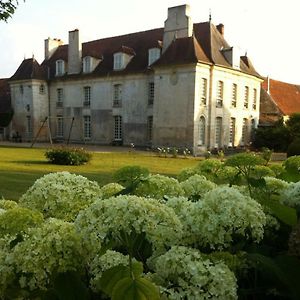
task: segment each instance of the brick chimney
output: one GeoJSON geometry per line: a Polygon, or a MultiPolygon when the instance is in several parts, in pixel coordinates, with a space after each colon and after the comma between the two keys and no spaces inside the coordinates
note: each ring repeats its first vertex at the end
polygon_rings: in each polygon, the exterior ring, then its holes
{"type": "Polygon", "coordinates": [[[59,39],[51,39],[49,36],[48,39],[45,39],[44,44],[45,56],[45,60],[48,60],[56,50],[59,46],[63,45],[63,41],[59,39]]]}
{"type": "Polygon", "coordinates": [[[224,38],[224,25],[221,23],[216,26],[217,29],[224,38]]]}
{"type": "Polygon", "coordinates": [[[68,74],[77,74],[81,72],[82,49],[82,47],[79,36],[79,31],[80,30],[76,29],[72,31],[69,31],[69,35],[68,56],[68,74]]]}
{"type": "Polygon", "coordinates": [[[193,28],[193,24],[190,15],[190,6],[186,4],[184,5],[168,8],[168,17],[166,21],[165,21],[163,41],[163,53],[167,49],[174,39],[179,38],[188,37],[192,37],[193,28]]]}

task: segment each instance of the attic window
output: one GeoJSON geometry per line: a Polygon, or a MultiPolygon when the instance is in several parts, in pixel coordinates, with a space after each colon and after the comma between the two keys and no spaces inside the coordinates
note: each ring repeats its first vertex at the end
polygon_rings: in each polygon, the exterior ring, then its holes
{"type": "Polygon", "coordinates": [[[123,53],[118,52],[120,53],[115,53],[114,56],[114,70],[121,70],[125,68],[125,56],[124,58],[125,54],[123,53]]]}
{"type": "Polygon", "coordinates": [[[57,60],[56,63],[56,76],[60,76],[64,75],[65,71],[65,64],[63,60],[57,60]]]}
{"type": "Polygon", "coordinates": [[[83,58],[83,73],[90,73],[91,71],[92,62],[92,58],[89,56],[87,56],[83,58]]]}
{"type": "Polygon", "coordinates": [[[159,48],[152,48],[148,50],[148,66],[152,65],[155,61],[157,61],[160,57],[161,52],[159,48]]]}

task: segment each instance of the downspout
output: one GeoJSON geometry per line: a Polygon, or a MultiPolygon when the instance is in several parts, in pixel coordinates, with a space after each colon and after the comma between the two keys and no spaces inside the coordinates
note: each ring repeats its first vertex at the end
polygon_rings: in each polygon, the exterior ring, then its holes
{"type": "Polygon", "coordinates": [[[212,102],[213,84],[213,70],[214,66],[212,64],[210,67],[210,71],[209,88],[209,95],[208,112],[208,133],[207,131],[208,140],[207,147],[209,151],[212,147],[211,146],[211,141],[212,117],[212,102]]]}

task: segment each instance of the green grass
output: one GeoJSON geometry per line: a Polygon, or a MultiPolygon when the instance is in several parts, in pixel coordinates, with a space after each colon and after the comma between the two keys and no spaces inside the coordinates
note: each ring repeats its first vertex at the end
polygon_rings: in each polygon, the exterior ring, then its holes
{"type": "Polygon", "coordinates": [[[49,164],[44,155],[46,149],[41,149],[4,147],[0,147],[0,197],[12,200],[18,200],[21,195],[33,184],[35,180],[46,174],[51,172],[66,171],[82,175],[90,179],[98,182],[101,186],[105,184],[113,181],[112,176],[113,172],[124,166],[131,165],[137,165],[148,168],[154,174],[158,173],[172,176],[176,176],[183,168],[195,166],[200,159],[190,157],[186,159],[182,158],[162,158],[147,152],[106,152],[104,153],[94,152],[92,159],[88,164],[81,166],[62,166],[49,164]]]}

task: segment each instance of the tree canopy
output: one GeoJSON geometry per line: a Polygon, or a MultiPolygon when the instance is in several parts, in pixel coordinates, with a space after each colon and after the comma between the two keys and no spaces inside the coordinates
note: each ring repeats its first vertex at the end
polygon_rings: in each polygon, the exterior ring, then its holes
{"type": "Polygon", "coordinates": [[[14,14],[17,7],[19,3],[19,1],[17,0],[0,0],[0,20],[6,21],[14,14]]]}

